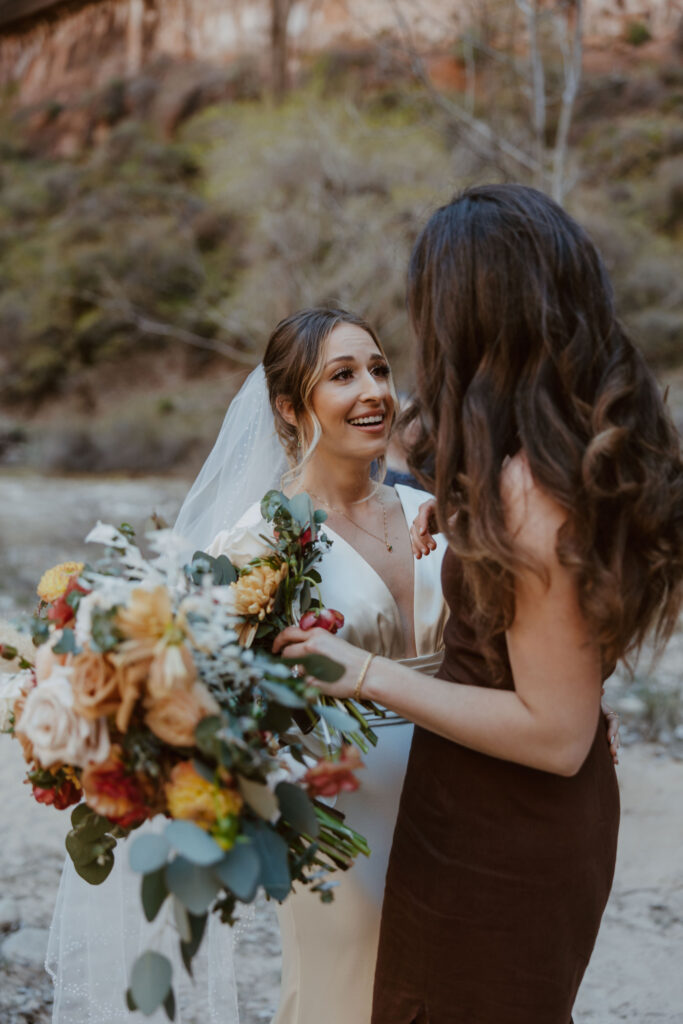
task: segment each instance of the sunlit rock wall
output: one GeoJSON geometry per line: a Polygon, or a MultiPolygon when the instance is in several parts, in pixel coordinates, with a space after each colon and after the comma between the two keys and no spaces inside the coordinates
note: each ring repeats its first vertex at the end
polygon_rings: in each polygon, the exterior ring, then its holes
{"type": "MultiPolygon", "coordinates": [[[[149,60],[163,55],[218,62],[252,58],[261,72],[268,73],[272,0],[94,0],[78,3],[53,0],[0,0],[0,88],[12,87],[21,103],[66,99],[118,77],[136,73],[149,60]]],[[[487,17],[495,23],[497,10],[514,5],[514,0],[480,0],[470,3],[465,0],[293,0],[288,28],[292,62],[301,54],[316,52],[337,45],[366,45],[381,36],[407,34],[422,46],[435,47],[452,42],[469,22],[487,17]]],[[[586,36],[606,40],[622,37],[627,21],[642,21],[655,38],[673,34],[683,14],[682,0],[586,0],[586,36]]]]}

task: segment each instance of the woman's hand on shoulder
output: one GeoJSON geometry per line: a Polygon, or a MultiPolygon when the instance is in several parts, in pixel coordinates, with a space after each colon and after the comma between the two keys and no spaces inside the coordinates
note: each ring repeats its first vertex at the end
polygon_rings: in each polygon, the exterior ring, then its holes
{"type": "Polygon", "coordinates": [[[435,499],[430,499],[420,505],[417,514],[410,528],[410,537],[413,554],[418,559],[436,549],[437,545],[434,536],[438,531],[435,515],[436,503],[435,499]]]}

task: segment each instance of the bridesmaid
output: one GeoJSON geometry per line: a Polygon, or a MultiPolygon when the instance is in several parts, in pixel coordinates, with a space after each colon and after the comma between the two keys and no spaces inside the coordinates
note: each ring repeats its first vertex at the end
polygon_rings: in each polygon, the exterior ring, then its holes
{"type": "MultiPolygon", "coordinates": [[[[679,441],[653,377],[615,317],[611,288],[602,261],[587,235],[560,207],[538,191],[513,184],[469,189],[433,215],[415,245],[409,270],[409,307],[419,346],[417,396],[407,420],[417,426],[410,459],[413,470],[434,490],[437,523],[449,542],[441,579],[451,614],[444,634],[446,654],[438,679],[428,679],[317,630],[307,634],[290,627],[275,643],[289,658],[320,651],[348,665],[345,677],[325,691],[375,700],[416,723],[387,875],[374,996],[373,1024],[569,1024],[576,994],[593,948],[614,873],[620,803],[615,774],[599,725],[601,684],[620,659],[637,650],[652,626],[660,645],[668,638],[681,606],[683,569],[683,481],[679,441]]],[[[422,515],[413,531],[414,547],[424,553],[431,546],[422,515]]]]}

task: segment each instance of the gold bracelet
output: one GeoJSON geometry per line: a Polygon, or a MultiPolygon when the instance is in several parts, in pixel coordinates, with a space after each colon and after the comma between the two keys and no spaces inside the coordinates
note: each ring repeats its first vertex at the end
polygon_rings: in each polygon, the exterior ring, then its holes
{"type": "Polygon", "coordinates": [[[361,690],[364,682],[371,662],[375,656],[374,653],[368,653],[360,671],[352,696],[353,701],[360,701],[361,697],[361,690]]]}

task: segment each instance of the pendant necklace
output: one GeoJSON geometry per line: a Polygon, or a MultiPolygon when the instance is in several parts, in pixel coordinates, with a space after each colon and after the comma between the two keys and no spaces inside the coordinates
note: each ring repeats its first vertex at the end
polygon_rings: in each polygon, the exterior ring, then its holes
{"type": "Polygon", "coordinates": [[[320,496],[316,494],[309,489],[308,492],[311,496],[321,503],[329,510],[345,518],[350,522],[358,529],[385,545],[386,549],[390,554],[393,550],[393,546],[389,541],[388,532],[386,507],[378,490],[376,496],[382,510],[383,518],[383,524],[384,538],[380,537],[363,527],[350,517],[346,512],[331,505],[320,496]]]}

